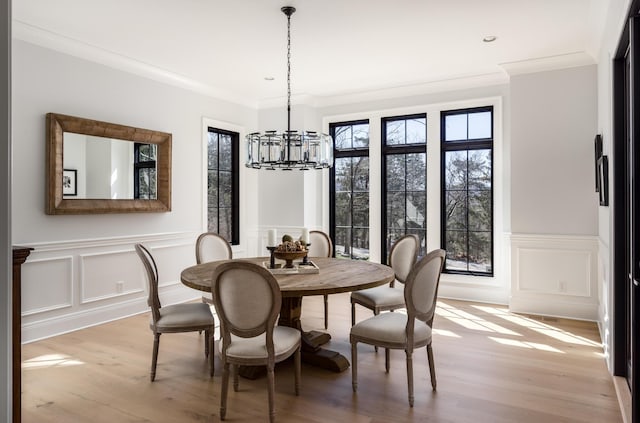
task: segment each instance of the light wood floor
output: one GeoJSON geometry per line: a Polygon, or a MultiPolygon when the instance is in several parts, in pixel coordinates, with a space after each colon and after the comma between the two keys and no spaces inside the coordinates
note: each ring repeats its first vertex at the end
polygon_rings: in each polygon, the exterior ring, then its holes
{"type": "MultiPolygon", "coordinates": [[[[390,374],[384,373],[384,352],[375,353],[372,347],[359,344],[359,391],[352,394],[350,369],[342,373],[332,373],[303,364],[300,397],[294,397],[292,363],[285,363],[276,368],[276,412],[278,422],[463,422],[536,422],[622,422],[612,380],[606,370],[596,324],[565,320],[532,318],[508,313],[505,307],[440,299],[433,342],[438,390],[432,393],[429,379],[425,349],[414,352],[415,407],[408,407],[404,352],[392,350],[390,374]]],[[[145,314],[29,344],[23,346],[23,422],[43,423],[50,422],[219,422],[220,364],[216,357],[216,376],[208,378],[202,334],[164,334],[161,339],[156,382],[149,382],[152,337],[145,314]]],[[[264,378],[253,381],[240,378],[240,392],[229,391],[227,422],[267,421],[267,393],[264,378]]],[[[350,310],[348,294],[330,296],[329,330],[333,336],[330,346],[350,358],[349,342],[350,310]]],[[[322,296],[304,298],[303,321],[305,329],[322,328],[322,296]]],[[[370,311],[358,308],[358,320],[370,316],[370,311]]]]}

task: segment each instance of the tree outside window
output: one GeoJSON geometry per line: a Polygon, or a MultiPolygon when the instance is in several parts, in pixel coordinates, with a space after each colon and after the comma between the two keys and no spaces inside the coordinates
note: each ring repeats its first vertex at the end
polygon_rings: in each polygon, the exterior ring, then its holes
{"type": "Polygon", "coordinates": [[[239,243],[239,172],[238,163],[239,133],[209,127],[208,132],[207,157],[207,213],[208,231],[217,233],[234,245],[239,243]]]}
{"type": "Polygon", "coordinates": [[[331,170],[331,197],[330,230],[334,245],[336,257],[369,260],[369,126],[368,121],[354,121],[349,122],[330,124],[330,132],[334,139],[334,166],[331,170]]]}
{"type": "Polygon", "coordinates": [[[420,248],[418,254],[422,257],[426,252],[426,174],[427,166],[426,143],[426,114],[392,117],[382,119],[383,189],[383,235],[382,246],[383,257],[387,257],[390,248],[397,239],[407,234],[413,234],[418,237],[420,248]]]}
{"type": "Polygon", "coordinates": [[[157,145],[153,144],[135,143],[134,146],[134,199],[157,199],[157,172],[156,168],[157,156],[157,145]]]}
{"type": "Polygon", "coordinates": [[[444,270],[451,273],[469,273],[489,276],[493,274],[493,188],[492,184],[493,122],[493,107],[446,111],[441,113],[442,155],[442,244],[448,253],[444,270]]]}

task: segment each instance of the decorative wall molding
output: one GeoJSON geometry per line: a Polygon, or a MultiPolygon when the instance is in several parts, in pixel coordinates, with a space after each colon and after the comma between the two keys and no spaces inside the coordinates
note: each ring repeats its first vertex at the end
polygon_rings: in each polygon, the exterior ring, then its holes
{"type": "Polygon", "coordinates": [[[147,295],[146,276],[133,247],[134,243],[143,243],[149,247],[158,264],[161,281],[159,290],[162,303],[169,304],[197,299],[200,293],[185,286],[179,280],[180,270],[195,264],[195,240],[198,233],[182,232],[178,233],[150,234],[144,235],[30,244],[34,249],[29,261],[23,266],[23,341],[28,342],[95,325],[147,311],[147,295]]]}
{"type": "MultiPolygon", "coordinates": [[[[97,305],[90,308],[76,309],[71,312],[26,322],[23,318],[22,331],[22,343],[27,343],[105,323],[149,311],[145,296],[127,299],[111,304],[97,305]]],[[[161,290],[160,294],[163,305],[180,303],[197,299],[200,296],[180,284],[176,284],[169,289],[161,290]]]]}
{"type": "Polygon", "coordinates": [[[582,51],[566,54],[539,58],[514,62],[505,62],[500,65],[509,76],[555,70],[596,64],[594,58],[587,52],[582,51]]]}
{"type": "Polygon", "coordinates": [[[246,106],[256,108],[256,102],[241,98],[236,94],[220,88],[211,86],[176,73],[103,49],[94,45],[58,34],[18,20],[14,19],[12,37],[37,45],[127,72],[204,95],[246,106]]]}
{"type": "Polygon", "coordinates": [[[74,290],[73,285],[73,256],[61,256],[56,258],[31,259],[24,263],[22,269],[22,309],[21,313],[23,317],[72,307],[74,290]],[[45,294],[43,295],[24,295],[28,292],[45,294]]]}
{"type": "Polygon", "coordinates": [[[597,236],[512,234],[511,239],[511,254],[512,258],[511,269],[511,297],[509,303],[511,311],[526,313],[598,321],[597,261],[598,241],[597,236]]]}

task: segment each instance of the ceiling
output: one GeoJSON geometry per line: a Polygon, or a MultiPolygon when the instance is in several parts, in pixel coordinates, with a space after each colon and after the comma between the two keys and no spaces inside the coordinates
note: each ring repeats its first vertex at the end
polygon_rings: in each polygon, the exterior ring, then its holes
{"type": "Polygon", "coordinates": [[[13,27],[14,37],[113,65],[118,63],[164,75],[241,103],[256,105],[286,96],[286,18],[279,8],[289,4],[297,8],[291,19],[292,57],[292,95],[322,98],[491,75],[505,75],[509,66],[534,60],[561,57],[597,57],[601,33],[610,0],[292,0],[18,0],[13,0],[13,27]],[[482,42],[490,34],[498,38],[492,43],[482,42]]]}

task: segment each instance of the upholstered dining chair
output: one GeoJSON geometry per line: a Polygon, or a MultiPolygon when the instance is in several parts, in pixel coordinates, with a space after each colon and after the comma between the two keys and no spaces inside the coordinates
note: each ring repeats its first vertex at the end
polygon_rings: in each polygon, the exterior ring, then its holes
{"type": "Polygon", "coordinates": [[[217,266],[212,277],[212,288],[214,304],[221,323],[222,340],[220,348],[223,371],[220,404],[220,419],[225,420],[230,365],[233,365],[234,391],[238,391],[238,365],[257,366],[266,365],[269,409],[269,418],[272,423],[275,419],[274,392],[274,366],[294,354],[295,378],[295,394],[299,395],[301,334],[299,330],[289,327],[275,325],[281,306],[282,299],[279,286],[273,275],[260,265],[242,261],[230,261],[217,266]]]}
{"type": "MultiPolygon", "coordinates": [[[[233,259],[233,254],[231,246],[227,240],[218,234],[213,232],[206,232],[201,234],[200,234],[196,241],[195,251],[196,257],[196,263],[199,264],[215,261],[229,259],[233,259]]],[[[214,304],[210,295],[202,295],[202,302],[210,304],[214,304]]]]}
{"type": "Polygon", "coordinates": [[[411,234],[400,237],[391,248],[389,255],[389,264],[395,272],[395,280],[388,285],[357,291],[351,292],[351,314],[352,326],[355,325],[355,305],[358,304],[373,311],[374,315],[378,315],[381,311],[394,310],[404,307],[404,296],[402,288],[395,286],[394,282],[404,283],[416,260],[419,247],[419,241],[416,235],[411,234]]]}
{"type": "MultiPolygon", "coordinates": [[[[332,257],[333,253],[333,245],[331,239],[325,232],[316,230],[309,231],[309,240],[310,244],[309,246],[308,257],[332,257]]],[[[328,295],[324,294],[324,326],[326,330],[328,327],[328,295]]]]}
{"type": "Polygon", "coordinates": [[[145,268],[148,282],[148,304],[151,309],[151,315],[150,328],[154,335],[154,342],[150,377],[151,381],[155,380],[160,337],[164,333],[174,333],[196,331],[205,331],[205,356],[209,358],[210,373],[213,377],[214,369],[214,358],[213,349],[214,341],[215,321],[208,304],[198,303],[176,304],[162,307],[158,293],[158,269],[155,261],[148,249],[141,244],[136,244],[135,249],[145,268]]]}
{"type": "Polygon", "coordinates": [[[445,250],[439,249],[429,253],[418,262],[413,268],[406,279],[404,287],[404,294],[407,313],[382,313],[360,322],[352,327],[350,334],[352,365],[352,383],[353,391],[357,392],[357,346],[359,342],[385,348],[385,370],[389,373],[389,349],[405,349],[408,387],[408,396],[410,407],[414,406],[413,366],[412,355],[414,349],[426,346],[430,372],[432,389],[436,390],[436,379],[432,345],[432,327],[440,277],[446,254],[445,250]]]}

